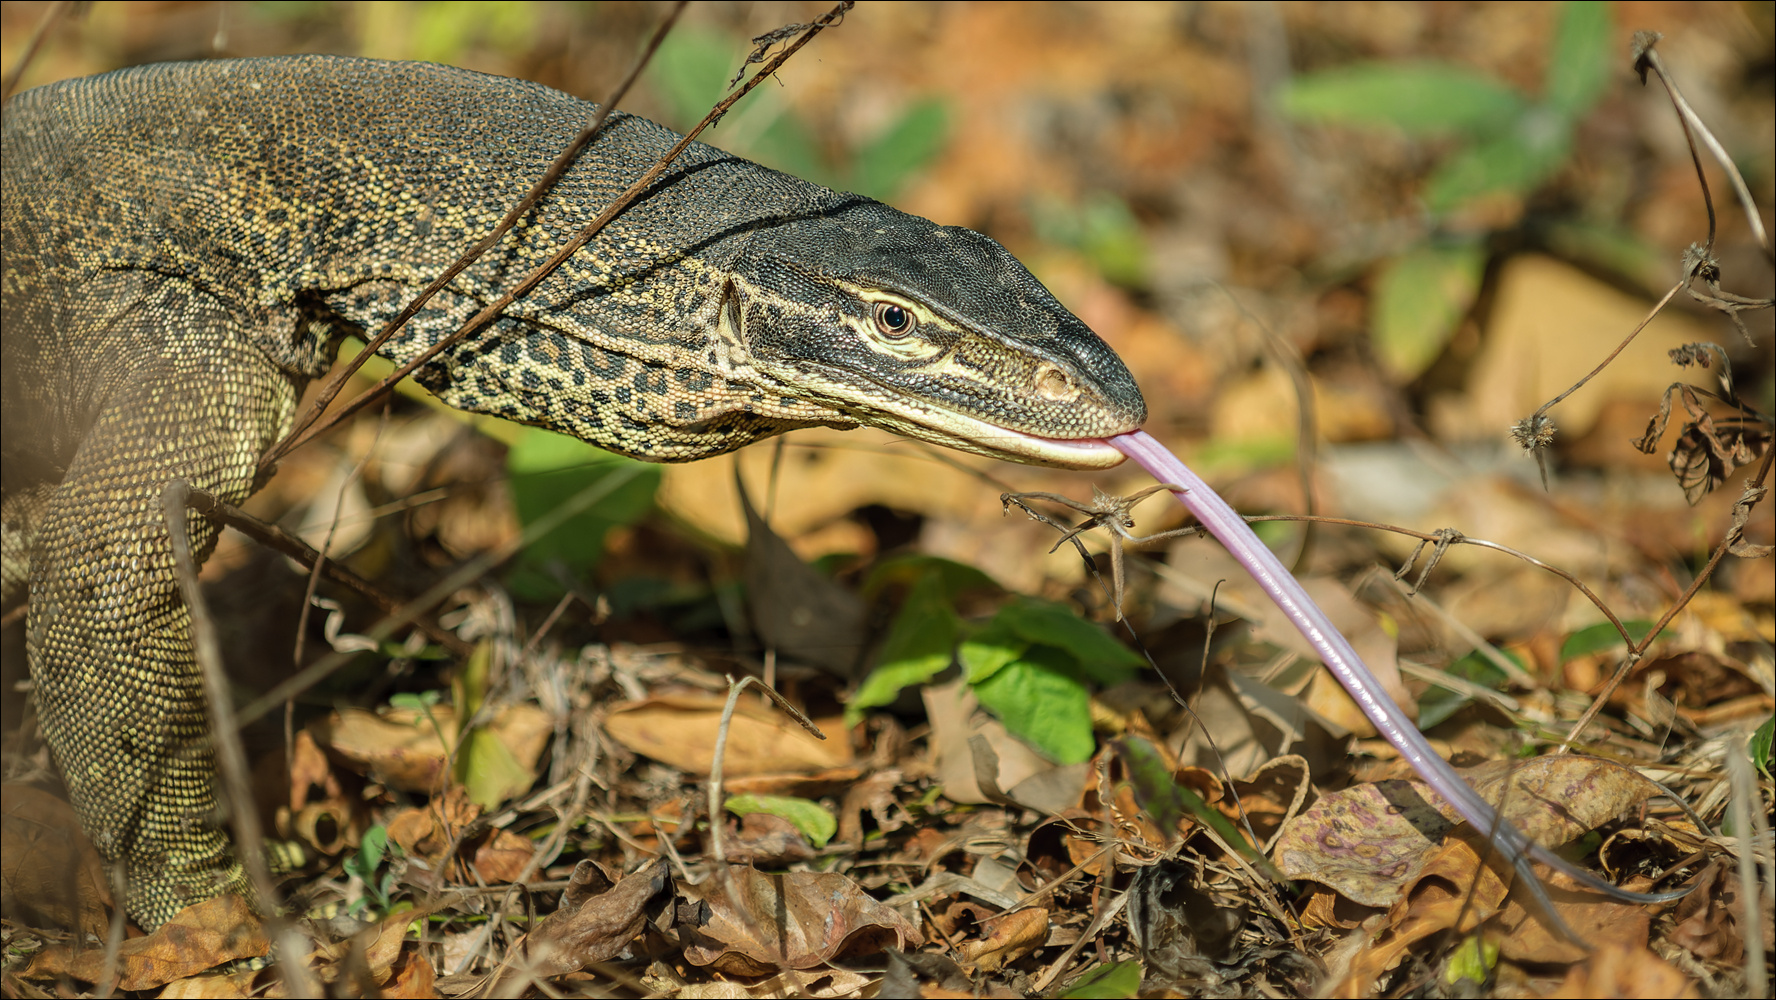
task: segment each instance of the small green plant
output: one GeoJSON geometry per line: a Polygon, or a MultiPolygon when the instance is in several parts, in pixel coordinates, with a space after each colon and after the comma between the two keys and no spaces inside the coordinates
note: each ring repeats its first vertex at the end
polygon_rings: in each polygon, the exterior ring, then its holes
{"type": "MultiPolygon", "coordinates": [[[[824,149],[811,129],[771,87],[760,87],[702,139],[773,168],[840,189],[887,202],[944,150],[948,138],[949,106],[938,97],[912,101],[892,120],[849,150],[824,149]]],[[[746,46],[715,33],[685,27],[672,33],[662,44],[654,60],[652,82],[657,96],[668,106],[662,120],[677,129],[686,129],[702,118],[726,90],[728,79],[746,46]]]]}
{"type": "Polygon", "coordinates": [[[743,817],[750,814],[764,814],[777,816],[788,821],[816,848],[824,847],[837,832],[837,819],[833,814],[818,803],[802,798],[782,796],[746,794],[728,797],[724,807],[735,815],[743,817]]]}
{"type": "Polygon", "coordinates": [[[633,476],[600,501],[527,546],[514,562],[507,581],[514,594],[526,600],[546,601],[556,599],[564,590],[564,582],[582,579],[601,559],[606,536],[613,528],[636,523],[651,509],[661,476],[659,467],[612,454],[567,436],[533,428],[524,428],[510,445],[507,461],[514,506],[521,523],[527,526],[550,514],[579,493],[623,469],[633,476]]]}
{"type": "Polygon", "coordinates": [[[955,594],[971,582],[985,579],[978,571],[937,560],[921,560],[918,564],[902,563],[898,570],[923,565],[883,643],[876,665],[848,706],[847,720],[854,723],[867,709],[891,703],[903,688],[929,682],[958,662],[981,705],[1004,723],[1008,730],[1060,764],[1089,760],[1095,747],[1089,710],[1090,688],[1120,683],[1132,679],[1146,662],[1098,628],[1062,606],[1026,597],[1013,597],[986,623],[966,626],[955,611],[955,594]]]}
{"type": "Polygon", "coordinates": [[[366,831],[355,854],[347,856],[343,862],[343,870],[363,884],[365,894],[351,904],[347,912],[354,915],[368,908],[378,914],[389,912],[391,905],[391,896],[396,876],[392,866],[385,867],[385,861],[401,857],[400,846],[389,841],[386,827],[379,824],[366,831]]]}
{"type": "Polygon", "coordinates": [[[1408,381],[1423,373],[1439,355],[1477,295],[1486,259],[1481,233],[1437,229],[1447,217],[1487,196],[1528,194],[1553,176],[1570,158],[1576,124],[1593,107],[1610,81],[1613,31],[1609,4],[1598,2],[1569,2],[1563,7],[1549,50],[1547,77],[1539,100],[1499,81],[1459,67],[1437,63],[1364,63],[1298,77],[1278,95],[1284,114],[1308,122],[1391,128],[1411,137],[1453,140],[1456,149],[1430,175],[1421,196],[1433,224],[1431,236],[1381,264],[1375,287],[1372,336],[1378,358],[1395,377],[1408,381]]]}

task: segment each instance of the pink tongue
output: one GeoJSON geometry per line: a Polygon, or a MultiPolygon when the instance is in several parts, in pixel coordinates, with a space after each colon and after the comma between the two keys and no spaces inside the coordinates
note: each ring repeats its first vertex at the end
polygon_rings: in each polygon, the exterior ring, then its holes
{"type": "Polygon", "coordinates": [[[1528,856],[1547,864],[1593,889],[1627,901],[1645,903],[1679,898],[1689,890],[1644,895],[1621,889],[1553,854],[1498,817],[1493,807],[1432,749],[1426,739],[1383,689],[1378,680],[1296,580],[1234,510],[1166,448],[1142,430],[1107,438],[1106,442],[1138,463],[1160,482],[1179,486],[1173,493],[1248,572],[1316,650],[1330,671],[1386,740],[1402,755],[1430,788],[1442,796],[1475,828],[1489,833],[1497,849],[1512,862],[1558,928],[1569,938],[1578,939],[1557,915],[1529,865],[1528,856]]]}
{"type": "MultiPolygon", "coordinates": [[[[1252,576],[1314,648],[1377,729],[1432,786],[1459,807],[1463,798],[1471,798],[1490,823],[1491,811],[1457,776],[1449,775],[1461,789],[1452,794],[1440,786],[1446,783],[1427,771],[1448,769],[1446,764],[1439,758],[1343,637],[1295,579],[1234,510],[1167,449],[1142,430],[1110,438],[1107,442],[1137,462],[1160,482],[1184,487],[1174,494],[1252,576]]],[[[1461,813],[1475,822],[1465,809],[1461,813]]]]}

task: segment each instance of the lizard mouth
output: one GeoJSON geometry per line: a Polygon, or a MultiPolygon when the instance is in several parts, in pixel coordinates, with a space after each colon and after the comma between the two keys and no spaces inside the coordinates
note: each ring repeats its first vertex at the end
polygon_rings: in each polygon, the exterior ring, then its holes
{"type": "Polygon", "coordinates": [[[920,419],[895,421],[895,430],[902,434],[954,449],[1019,463],[1078,470],[1109,469],[1124,461],[1127,457],[1101,437],[1070,439],[1049,438],[1012,429],[949,411],[929,411],[915,415],[920,419]]]}

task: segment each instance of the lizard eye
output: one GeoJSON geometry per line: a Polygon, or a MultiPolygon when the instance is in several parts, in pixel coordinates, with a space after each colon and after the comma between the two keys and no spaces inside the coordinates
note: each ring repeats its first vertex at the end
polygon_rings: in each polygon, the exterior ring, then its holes
{"type": "Polygon", "coordinates": [[[878,329],[885,336],[897,339],[907,336],[915,330],[917,323],[913,315],[903,307],[890,302],[878,302],[874,308],[874,319],[878,329]]]}

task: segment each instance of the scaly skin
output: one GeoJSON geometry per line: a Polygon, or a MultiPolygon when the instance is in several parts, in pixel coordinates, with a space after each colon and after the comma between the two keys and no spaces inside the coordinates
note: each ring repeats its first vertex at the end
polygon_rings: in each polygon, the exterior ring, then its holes
{"type": "MultiPolygon", "coordinates": [[[[107,859],[126,868],[129,912],[147,927],[216,892],[247,889],[221,829],[202,696],[157,498],[174,477],[238,503],[253,491],[257,458],[286,432],[302,385],[327,368],[339,336],[376,328],[500,218],[592,115],[594,106],[533,84],[426,64],[294,57],[149,66],[35,89],[10,101],[3,120],[4,348],[0,482],[6,604],[30,597],[27,644],[42,727],[90,835],[107,859]]],[[[643,460],[693,461],[798,427],[867,425],[1010,460],[1092,469],[1122,460],[1102,439],[1140,426],[1146,407],[1122,362],[994,241],[967,230],[945,227],[694,144],[631,208],[495,324],[420,370],[418,380],[450,405],[551,428],[643,460]]],[[[650,122],[619,114],[527,219],[435,299],[384,352],[399,362],[442,337],[525,274],[652,163],[676,138],[650,122]]],[[[213,548],[217,529],[195,514],[188,520],[200,554],[213,548]]]]}

